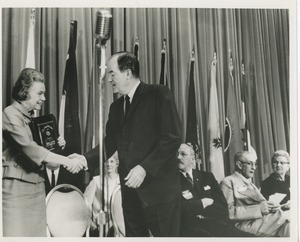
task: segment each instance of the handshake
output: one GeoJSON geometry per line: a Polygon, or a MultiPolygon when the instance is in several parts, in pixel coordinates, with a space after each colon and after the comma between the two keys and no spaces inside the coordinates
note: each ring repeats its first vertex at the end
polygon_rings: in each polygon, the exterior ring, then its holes
{"type": "MultiPolygon", "coordinates": [[[[65,168],[70,172],[74,174],[77,173],[83,169],[85,170],[89,169],[87,167],[87,162],[84,156],[76,153],[70,155],[64,160],[63,164],[64,168],[65,168]]],[[[59,136],[58,139],[58,145],[63,149],[65,148],[66,144],[66,142],[62,136],[59,136]]],[[[48,166],[50,165],[49,163],[48,166]]]]}
{"type": "Polygon", "coordinates": [[[76,153],[69,155],[67,159],[67,162],[65,162],[64,167],[70,172],[74,174],[77,173],[83,169],[86,170],[88,169],[87,164],[87,162],[84,156],[76,153]]]}

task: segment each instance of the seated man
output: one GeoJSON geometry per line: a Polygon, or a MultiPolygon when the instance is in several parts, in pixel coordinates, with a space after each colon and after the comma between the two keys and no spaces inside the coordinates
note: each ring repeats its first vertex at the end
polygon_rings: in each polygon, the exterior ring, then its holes
{"type": "Polygon", "coordinates": [[[288,172],[290,165],[289,166],[290,160],[289,155],[286,151],[282,150],[278,150],[274,152],[274,153],[271,160],[272,163],[273,173],[261,183],[261,191],[262,195],[267,199],[265,200],[269,200],[271,196],[277,193],[279,193],[283,195],[283,199],[278,203],[281,205],[282,210],[289,210],[290,208],[290,176],[286,174],[288,172]]]}
{"type": "Polygon", "coordinates": [[[236,221],[235,226],[240,229],[257,235],[258,236],[275,236],[284,237],[289,236],[289,221],[287,221],[283,211],[273,204],[266,201],[266,200],[257,188],[251,181],[251,179],[254,175],[256,167],[256,158],[254,158],[253,154],[248,151],[242,151],[235,154],[234,160],[235,162],[235,170],[233,174],[225,178],[221,183],[221,188],[224,194],[228,204],[229,218],[236,221]]]}
{"type": "Polygon", "coordinates": [[[209,237],[255,237],[255,235],[238,230],[228,218],[227,203],[217,181],[212,173],[202,171],[194,170],[195,164],[195,154],[192,146],[187,144],[181,144],[181,145],[178,151],[178,159],[180,172],[182,191],[181,226],[180,235],[186,237],[194,236],[209,237]]]}

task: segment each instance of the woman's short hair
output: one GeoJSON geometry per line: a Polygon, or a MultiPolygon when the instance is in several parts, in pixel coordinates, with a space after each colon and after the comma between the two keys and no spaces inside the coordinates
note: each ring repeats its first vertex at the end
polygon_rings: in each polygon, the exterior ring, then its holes
{"type": "Polygon", "coordinates": [[[44,77],[42,73],[34,69],[30,68],[26,68],[22,70],[12,90],[12,98],[17,101],[22,101],[27,99],[29,89],[31,86],[33,82],[40,82],[44,83],[44,77]]]}
{"type": "Polygon", "coordinates": [[[290,161],[289,153],[283,150],[278,150],[274,152],[272,156],[271,161],[272,163],[276,162],[277,158],[281,156],[285,157],[289,163],[290,161]]]}

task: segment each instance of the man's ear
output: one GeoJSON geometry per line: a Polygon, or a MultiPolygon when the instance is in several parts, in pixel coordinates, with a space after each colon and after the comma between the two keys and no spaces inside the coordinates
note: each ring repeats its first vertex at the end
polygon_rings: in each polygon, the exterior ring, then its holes
{"type": "Polygon", "coordinates": [[[127,69],[126,72],[127,77],[133,76],[132,75],[132,71],[129,69],[127,69]]]}
{"type": "Polygon", "coordinates": [[[236,161],[236,167],[237,167],[241,170],[242,169],[242,165],[240,161],[236,161]]]}

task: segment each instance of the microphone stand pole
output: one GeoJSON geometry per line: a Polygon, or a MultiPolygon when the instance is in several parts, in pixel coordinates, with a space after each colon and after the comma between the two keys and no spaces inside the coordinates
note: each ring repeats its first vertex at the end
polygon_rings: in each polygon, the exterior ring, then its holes
{"type": "Polygon", "coordinates": [[[106,45],[101,43],[96,43],[96,49],[98,53],[98,48],[100,47],[101,52],[101,56],[100,73],[98,86],[99,88],[99,164],[100,186],[101,190],[102,188],[100,201],[99,224],[100,224],[99,229],[99,237],[105,237],[105,233],[108,231],[105,231],[105,225],[106,225],[108,221],[107,210],[106,212],[107,208],[105,205],[104,190],[104,170],[103,166],[104,162],[104,142],[104,134],[103,129],[104,121],[103,123],[104,117],[103,106],[104,102],[103,97],[103,90],[104,80],[106,69],[106,57],[105,53],[106,49],[106,45]]]}

